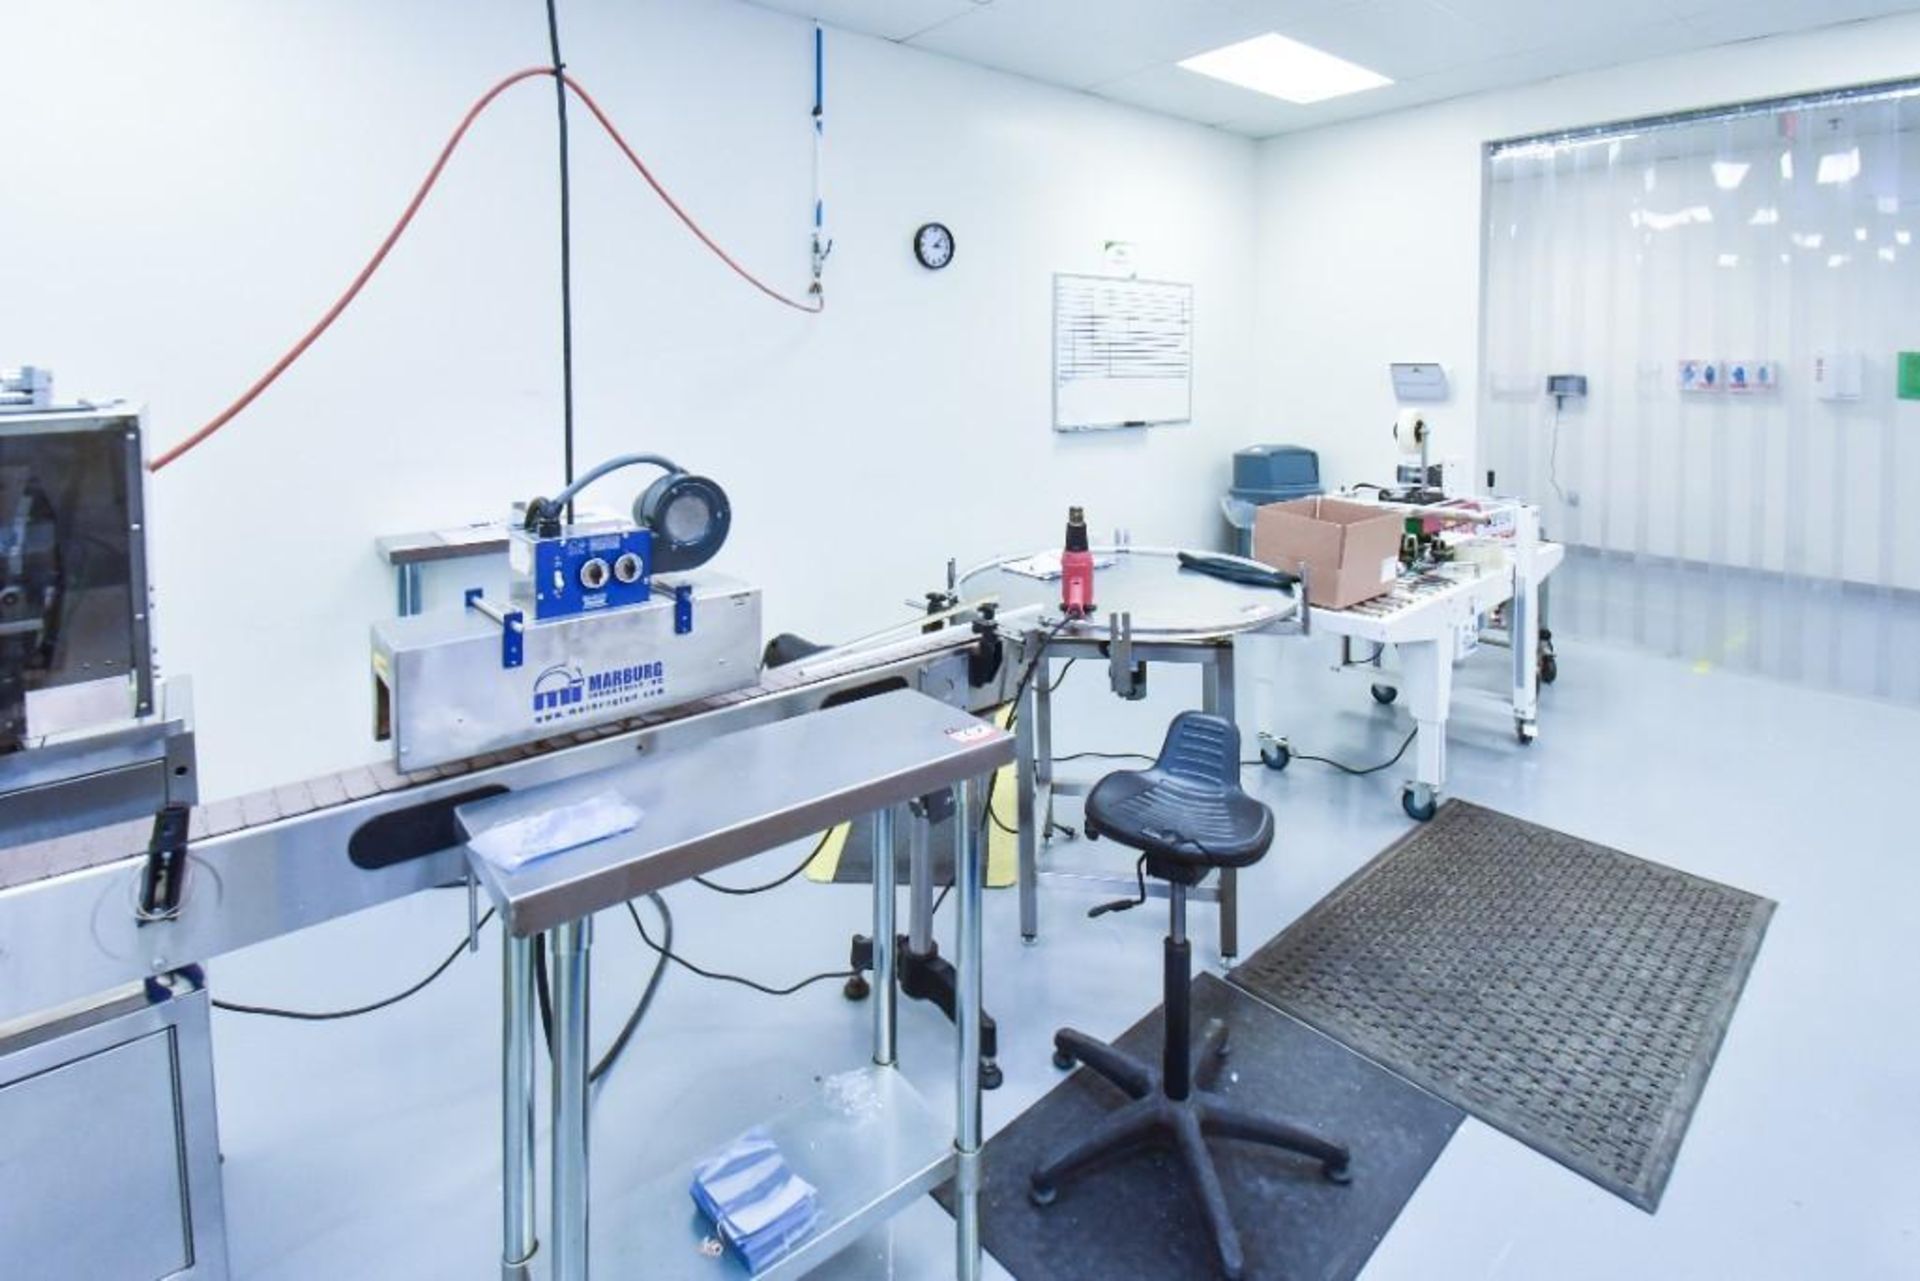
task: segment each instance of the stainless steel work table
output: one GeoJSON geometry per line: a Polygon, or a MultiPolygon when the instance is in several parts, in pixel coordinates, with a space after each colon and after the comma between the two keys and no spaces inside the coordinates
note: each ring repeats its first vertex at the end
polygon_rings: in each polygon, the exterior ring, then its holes
{"type": "MultiPolygon", "coordinates": [[[[503,1275],[525,1276],[534,1253],[534,935],[544,933],[554,965],[550,1254],[553,1281],[581,1281],[588,1276],[588,963],[592,914],[870,812],[875,814],[873,937],[894,938],[893,806],[948,787],[955,791],[956,813],[966,814],[974,781],[1014,759],[1013,738],[963,711],[913,691],[896,691],[659,753],[600,773],[472,802],[456,811],[469,838],[497,825],[611,790],[643,814],[636,828],[505,871],[469,850],[469,863],[503,920],[503,1275]]],[[[980,850],[971,824],[956,826],[958,1029],[955,1124],[951,1144],[910,1085],[895,1072],[895,997],[891,948],[875,948],[873,1070],[828,1080],[863,1100],[860,1107],[806,1106],[769,1126],[795,1159],[794,1137],[818,1151],[869,1154],[812,1177],[798,1159],[795,1168],[821,1189],[822,1220],[807,1239],[757,1277],[793,1276],[808,1270],[949,1176],[955,1180],[957,1277],[979,1277],[980,1022],[982,967],[980,850]]],[[[624,1269],[663,1259],[690,1260],[672,1275],[700,1276],[695,1215],[682,1178],[661,1192],[680,1204],[645,1207],[624,1269]]],[[[731,1254],[709,1261],[714,1278],[747,1275],[731,1254]]],[[[715,1148],[734,1136],[714,1135],[715,1148]]]]}
{"type": "MultiPolygon", "coordinates": [[[[1006,568],[1016,557],[996,558],[961,575],[958,589],[970,596],[994,596],[1005,611],[1039,605],[1038,620],[1024,633],[1028,652],[1037,664],[1014,722],[1018,743],[1018,877],[1022,936],[1030,942],[1037,938],[1039,881],[1108,892],[1135,890],[1135,877],[1044,872],[1039,866],[1039,846],[1051,834],[1053,797],[1084,794],[1089,785],[1056,778],[1052,749],[1053,662],[1081,658],[1107,663],[1112,688],[1120,697],[1137,698],[1144,693],[1144,668],[1151,663],[1196,664],[1202,666],[1202,710],[1234,720],[1234,638],[1242,633],[1288,630],[1293,620],[1305,623],[1294,596],[1271,588],[1251,586],[1180,568],[1177,549],[1094,547],[1094,554],[1114,562],[1095,571],[1096,610],[1091,617],[1062,622],[1059,579],[1038,579],[1006,568]]],[[[1219,934],[1221,956],[1230,960],[1238,951],[1236,873],[1223,867],[1216,886],[1193,887],[1189,896],[1220,903],[1219,934]]],[[[1164,883],[1149,881],[1149,893],[1165,893],[1164,883]]]]}

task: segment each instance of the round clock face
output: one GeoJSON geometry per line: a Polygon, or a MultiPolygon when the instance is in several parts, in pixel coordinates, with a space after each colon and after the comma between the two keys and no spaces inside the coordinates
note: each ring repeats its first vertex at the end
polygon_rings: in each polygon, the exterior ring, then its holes
{"type": "Polygon", "coordinates": [[[951,262],[954,252],[954,240],[951,231],[942,223],[932,222],[919,227],[914,236],[913,245],[916,258],[927,269],[942,269],[951,262]]]}

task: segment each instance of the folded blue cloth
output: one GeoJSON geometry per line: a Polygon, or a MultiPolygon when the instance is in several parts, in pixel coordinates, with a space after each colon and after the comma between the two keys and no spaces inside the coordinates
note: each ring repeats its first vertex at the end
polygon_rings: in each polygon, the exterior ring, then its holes
{"type": "Polygon", "coordinates": [[[750,1272],[757,1272],[789,1251],[811,1231],[818,1217],[817,1189],[793,1172],[769,1134],[757,1127],[696,1167],[690,1190],[697,1207],[712,1221],[720,1239],[740,1256],[750,1272]]]}

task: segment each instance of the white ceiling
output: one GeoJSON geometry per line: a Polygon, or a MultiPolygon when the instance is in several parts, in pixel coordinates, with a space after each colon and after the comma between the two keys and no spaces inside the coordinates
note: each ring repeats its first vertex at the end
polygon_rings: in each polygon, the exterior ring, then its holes
{"type": "Polygon", "coordinates": [[[1646,58],[1913,9],[1915,0],[752,0],[778,10],[1257,138],[1422,103],[1646,58]],[[1307,106],[1289,104],[1180,69],[1178,59],[1271,30],[1303,41],[1389,76],[1396,84],[1307,106]]]}

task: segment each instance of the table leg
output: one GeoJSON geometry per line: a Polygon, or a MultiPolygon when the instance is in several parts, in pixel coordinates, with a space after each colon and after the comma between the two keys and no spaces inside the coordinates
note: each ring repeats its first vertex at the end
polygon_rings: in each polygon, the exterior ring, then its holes
{"type": "Polygon", "coordinates": [[[396,566],[396,601],[397,613],[401,616],[419,615],[422,609],[422,577],[420,564],[408,563],[396,566]]]}
{"type": "Polygon", "coordinates": [[[1539,657],[1539,627],[1535,605],[1537,586],[1531,579],[1516,572],[1515,590],[1509,606],[1509,632],[1513,664],[1513,709],[1517,726],[1523,739],[1528,738],[1537,716],[1539,657]]]}
{"type": "Polygon", "coordinates": [[[1051,701],[1053,664],[1051,658],[1042,653],[1034,682],[1035,778],[1037,821],[1035,840],[1038,846],[1049,842],[1053,831],[1055,774],[1052,753],[1053,746],[1051,701]]]}
{"type": "MultiPolygon", "coordinates": [[[[1230,640],[1212,647],[1203,669],[1203,710],[1224,717],[1237,725],[1235,710],[1235,660],[1234,643],[1230,640]]],[[[1219,872],[1219,941],[1222,960],[1230,963],[1237,955],[1238,926],[1237,919],[1237,870],[1223,867],[1219,872]]]]}
{"type": "Polygon", "coordinates": [[[873,813],[872,885],[873,891],[872,929],[873,1017],[873,1062],[880,1066],[892,1066],[896,1059],[896,929],[895,809],[888,806],[873,813]]]}
{"type": "Polygon", "coordinates": [[[1234,645],[1231,640],[1211,647],[1210,660],[1203,667],[1203,709],[1237,723],[1235,682],[1236,674],[1234,645]]]}
{"type": "Polygon", "coordinates": [[[909,948],[915,955],[926,956],[932,949],[932,920],[935,891],[931,857],[931,822],[924,803],[916,801],[910,807],[910,915],[908,931],[909,948]]]}
{"type": "MultiPolygon", "coordinates": [[[[1031,943],[1038,934],[1037,878],[1037,829],[1035,817],[1036,764],[1035,760],[1034,693],[1030,686],[1022,705],[1016,707],[1015,722],[1016,754],[1016,814],[1018,861],[1017,875],[1021,935],[1031,943]]],[[[960,810],[957,821],[965,828],[966,810],[960,810]]]]}
{"type": "Polygon", "coordinates": [[[954,869],[957,901],[956,952],[957,1093],[955,1199],[957,1278],[961,1281],[978,1281],[983,1266],[979,1219],[981,1178],[980,1166],[982,1097],[980,1082],[981,1025],[983,1010],[983,886],[980,845],[975,824],[967,821],[973,784],[964,780],[954,786],[957,817],[954,869]]]}
{"type": "Polygon", "coordinates": [[[549,951],[555,961],[552,980],[553,1044],[551,1155],[551,1232],[553,1255],[553,1281],[585,1281],[588,1276],[589,1209],[588,1094],[591,917],[560,925],[549,933],[549,951]]]}
{"type": "Polygon", "coordinates": [[[1514,589],[1509,609],[1509,627],[1514,663],[1513,693],[1516,733],[1523,744],[1534,741],[1536,727],[1539,665],[1539,633],[1545,604],[1537,596],[1541,585],[1536,571],[1539,536],[1537,509],[1523,508],[1517,513],[1513,557],[1514,589]]]}
{"type": "Polygon", "coordinates": [[[535,1202],[534,1097],[535,1035],[534,1015],[535,985],[532,939],[503,932],[502,1156],[503,1278],[523,1276],[522,1267],[536,1250],[535,1202]]]}
{"type": "Polygon", "coordinates": [[[1404,643],[1396,646],[1401,672],[1401,686],[1417,730],[1414,779],[1409,785],[1402,803],[1415,818],[1430,818],[1445,780],[1446,740],[1453,669],[1453,634],[1450,628],[1437,640],[1404,643]]]}

